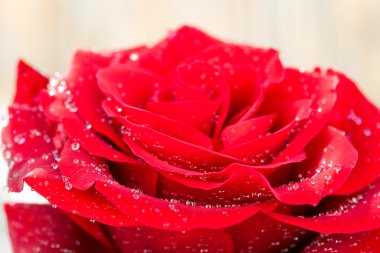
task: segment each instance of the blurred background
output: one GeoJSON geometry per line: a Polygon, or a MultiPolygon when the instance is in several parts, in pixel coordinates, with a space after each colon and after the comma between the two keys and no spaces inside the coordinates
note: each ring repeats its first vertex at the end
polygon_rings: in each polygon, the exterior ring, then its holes
{"type": "MultiPolygon", "coordinates": [[[[74,51],[79,48],[106,50],[123,48],[145,43],[151,44],[162,38],[168,30],[176,28],[184,24],[194,25],[222,39],[266,47],[273,47],[281,51],[281,58],[285,65],[311,69],[318,65],[324,68],[331,67],[343,71],[355,80],[366,95],[376,104],[380,106],[380,1],[376,0],[195,0],[80,0],[0,0],[0,115],[5,114],[7,104],[11,101],[15,78],[15,69],[18,58],[22,58],[45,73],[63,72],[67,69],[74,51]]],[[[7,170],[5,163],[0,159],[0,203],[9,200],[34,202],[41,201],[35,194],[28,192],[20,195],[8,194],[5,186],[7,170]]],[[[7,236],[4,212],[0,211],[0,252],[5,253],[11,252],[7,236]]]]}

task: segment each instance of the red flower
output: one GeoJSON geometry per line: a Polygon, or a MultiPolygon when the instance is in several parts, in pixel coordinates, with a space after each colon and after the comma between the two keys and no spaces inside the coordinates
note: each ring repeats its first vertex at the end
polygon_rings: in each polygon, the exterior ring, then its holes
{"type": "Polygon", "coordinates": [[[6,206],[10,234],[15,252],[27,252],[38,249],[42,252],[54,252],[64,249],[68,252],[140,252],[144,250],[178,252],[356,252],[379,252],[380,220],[380,112],[360,92],[352,81],[340,73],[331,70],[324,72],[318,69],[308,72],[283,67],[275,50],[225,43],[191,27],[183,27],[152,47],[141,47],[103,54],[80,51],[76,53],[70,70],[62,77],[45,78],[23,62],[19,63],[16,97],[9,109],[9,125],[2,131],[3,151],[10,168],[8,184],[11,191],[21,191],[24,182],[47,199],[57,210],[47,206],[18,204],[6,206]]]}

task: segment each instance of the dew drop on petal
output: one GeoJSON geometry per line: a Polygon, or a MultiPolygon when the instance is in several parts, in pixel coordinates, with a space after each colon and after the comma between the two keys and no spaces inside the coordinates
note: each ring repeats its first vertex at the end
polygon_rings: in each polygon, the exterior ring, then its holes
{"type": "Polygon", "coordinates": [[[76,142],[72,143],[71,146],[72,150],[76,151],[80,148],[80,144],[76,142]]]}

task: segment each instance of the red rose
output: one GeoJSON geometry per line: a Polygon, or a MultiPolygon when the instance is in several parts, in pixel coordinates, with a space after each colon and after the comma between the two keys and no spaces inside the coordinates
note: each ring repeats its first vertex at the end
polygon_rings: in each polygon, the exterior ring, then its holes
{"type": "Polygon", "coordinates": [[[53,206],[16,204],[6,206],[10,234],[15,252],[143,252],[233,252],[380,252],[380,112],[360,92],[352,81],[340,73],[331,70],[307,72],[283,67],[275,50],[225,43],[191,27],[183,27],[152,47],[141,47],[103,54],[80,51],[75,54],[71,69],[62,77],[45,78],[23,62],[19,63],[16,97],[9,109],[9,125],[2,131],[3,151],[10,168],[8,185],[11,191],[21,191],[24,182],[47,199],[53,206]]]}

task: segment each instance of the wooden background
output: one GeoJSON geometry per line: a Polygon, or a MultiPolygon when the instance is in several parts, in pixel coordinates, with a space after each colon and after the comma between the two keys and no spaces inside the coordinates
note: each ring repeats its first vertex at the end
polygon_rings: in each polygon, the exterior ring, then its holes
{"type": "MultiPolygon", "coordinates": [[[[157,0],[5,0],[0,0],[0,112],[4,113],[7,104],[11,99],[17,59],[21,57],[47,73],[62,72],[67,68],[73,52],[78,48],[116,49],[148,42],[153,43],[163,36],[170,29],[186,24],[198,26],[223,39],[280,49],[284,64],[310,69],[317,65],[324,67],[333,67],[348,73],[374,102],[380,105],[380,1],[375,0],[157,0]]],[[[6,242],[4,219],[0,213],[0,252],[9,253],[9,246],[6,242]]],[[[0,184],[4,187],[6,172],[5,165],[1,163],[0,184]]],[[[11,197],[11,199],[27,199],[34,201],[29,192],[23,197],[11,197]]],[[[3,202],[10,197],[2,191],[0,197],[3,202]]]]}

